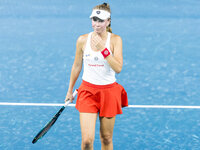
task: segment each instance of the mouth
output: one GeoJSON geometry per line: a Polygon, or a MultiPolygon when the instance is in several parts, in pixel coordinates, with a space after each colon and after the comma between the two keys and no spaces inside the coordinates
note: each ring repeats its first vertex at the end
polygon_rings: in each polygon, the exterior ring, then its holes
{"type": "Polygon", "coordinates": [[[95,30],[101,30],[101,28],[96,27],[95,30]]]}

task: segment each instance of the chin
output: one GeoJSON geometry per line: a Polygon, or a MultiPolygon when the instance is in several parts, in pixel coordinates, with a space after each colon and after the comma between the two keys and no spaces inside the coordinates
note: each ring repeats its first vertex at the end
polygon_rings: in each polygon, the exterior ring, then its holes
{"type": "Polygon", "coordinates": [[[97,33],[102,33],[102,30],[93,30],[97,33]]]}

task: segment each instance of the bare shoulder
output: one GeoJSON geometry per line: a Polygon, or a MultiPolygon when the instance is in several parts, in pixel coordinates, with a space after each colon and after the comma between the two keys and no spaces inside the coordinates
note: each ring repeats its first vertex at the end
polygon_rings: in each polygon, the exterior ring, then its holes
{"type": "Polygon", "coordinates": [[[85,47],[87,40],[88,34],[84,34],[84,35],[79,36],[77,40],[77,48],[78,48],[83,51],[85,48],[85,47]]]}
{"type": "Polygon", "coordinates": [[[111,36],[111,41],[112,43],[116,43],[120,42],[121,43],[122,42],[122,38],[118,35],[112,33],[111,36]]]}
{"type": "Polygon", "coordinates": [[[111,49],[113,49],[117,47],[122,47],[122,38],[118,35],[112,33],[111,36],[111,49]]]}
{"type": "Polygon", "coordinates": [[[77,40],[78,45],[79,44],[83,44],[84,46],[84,44],[87,40],[88,34],[83,34],[85,35],[80,35],[77,40]]]}

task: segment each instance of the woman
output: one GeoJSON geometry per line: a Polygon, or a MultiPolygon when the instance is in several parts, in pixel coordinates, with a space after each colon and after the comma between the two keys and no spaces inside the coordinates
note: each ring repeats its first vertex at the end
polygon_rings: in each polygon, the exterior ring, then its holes
{"type": "Polygon", "coordinates": [[[109,4],[105,3],[94,7],[92,13],[90,17],[92,21],[92,26],[94,31],[88,34],[82,35],[78,38],[76,46],[76,54],[73,66],[72,67],[70,81],[66,98],[65,102],[68,99],[73,100],[72,92],[76,81],[82,68],[82,62],[84,65],[83,80],[81,85],[78,90],[78,95],[76,105],[77,110],[80,112],[80,122],[82,137],[82,143],[81,147],[83,150],[88,149],[93,149],[93,143],[95,136],[95,128],[96,120],[99,113],[100,125],[100,137],[102,146],[102,150],[109,150],[113,149],[113,144],[112,139],[115,120],[115,116],[118,114],[122,114],[122,107],[128,106],[127,94],[123,87],[116,82],[115,73],[120,73],[122,69],[123,60],[122,51],[122,41],[120,36],[113,34],[110,26],[111,24],[110,9],[109,4]]]}

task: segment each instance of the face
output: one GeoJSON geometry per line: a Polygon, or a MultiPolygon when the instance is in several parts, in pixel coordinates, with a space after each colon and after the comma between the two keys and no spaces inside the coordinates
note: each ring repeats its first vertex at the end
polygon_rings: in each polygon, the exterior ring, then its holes
{"type": "Polygon", "coordinates": [[[108,26],[110,22],[109,19],[103,20],[102,20],[97,17],[93,17],[92,20],[92,26],[95,32],[97,33],[101,33],[105,31],[106,31],[106,27],[108,26]]]}

